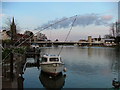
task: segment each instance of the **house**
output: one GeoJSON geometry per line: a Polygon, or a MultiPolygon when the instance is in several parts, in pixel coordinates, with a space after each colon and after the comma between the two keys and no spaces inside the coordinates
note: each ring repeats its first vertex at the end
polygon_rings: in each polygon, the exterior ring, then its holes
{"type": "Polygon", "coordinates": [[[37,41],[46,41],[47,40],[47,36],[46,35],[41,33],[37,33],[37,41]]]}
{"type": "Polygon", "coordinates": [[[9,31],[3,30],[1,33],[2,40],[8,40],[9,39],[10,41],[11,37],[9,33],[9,31]]]}
{"type": "Polygon", "coordinates": [[[81,43],[86,42],[88,41],[83,39],[82,39],[78,41],[81,43]]]}
{"type": "Polygon", "coordinates": [[[101,40],[104,44],[106,46],[112,46],[116,45],[115,40],[116,39],[110,39],[102,38],[102,40],[101,40]]]}

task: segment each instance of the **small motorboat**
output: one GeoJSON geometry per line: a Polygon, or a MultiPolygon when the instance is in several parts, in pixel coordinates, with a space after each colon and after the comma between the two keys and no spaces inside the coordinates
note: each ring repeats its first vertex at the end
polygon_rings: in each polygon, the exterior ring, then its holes
{"type": "Polygon", "coordinates": [[[49,90],[61,90],[65,84],[65,80],[66,76],[64,75],[62,74],[64,73],[61,73],[58,75],[54,77],[52,77],[48,74],[42,71],[41,72],[39,78],[39,79],[44,87],[49,90]]]}
{"type": "Polygon", "coordinates": [[[39,48],[39,45],[34,43],[30,46],[33,48],[39,48]]]}
{"type": "Polygon", "coordinates": [[[42,71],[50,74],[56,76],[57,75],[64,70],[64,64],[62,60],[61,59],[60,55],[52,55],[46,54],[42,56],[40,61],[41,69],[42,71]]]}
{"type": "Polygon", "coordinates": [[[117,79],[116,78],[112,81],[112,86],[113,84],[114,88],[120,88],[120,82],[115,80],[117,79]]]}

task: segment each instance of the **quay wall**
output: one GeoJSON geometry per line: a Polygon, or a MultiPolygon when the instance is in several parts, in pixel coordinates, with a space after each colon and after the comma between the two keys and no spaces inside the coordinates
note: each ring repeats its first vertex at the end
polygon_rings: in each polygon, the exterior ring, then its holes
{"type": "Polygon", "coordinates": [[[5,88],[22,88],[23,87],[23,83],[20,84],[22,85],[18,85],[20,81],[19,77],[21,76],[18,76],[23,74],[23,67],[26,61],[26,57],[24,53],[23,54],[15,53],[13,55],[13,79],[11,79],[10,74],[10,64],[9,60],[10,62],[10,57],[7,58],[7,61],[9,61],[3,64],[2,73],[2,86],[3,90],[5,88]]]}

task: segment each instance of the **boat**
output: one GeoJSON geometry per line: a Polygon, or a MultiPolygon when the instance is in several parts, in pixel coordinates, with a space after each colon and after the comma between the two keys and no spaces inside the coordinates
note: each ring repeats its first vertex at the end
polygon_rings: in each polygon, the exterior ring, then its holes
{"type": "Polygon", "coordinates": [[[39,48],[39,45],[34,43],[30,46],[33,48],[39,48]]]}
{"type": "Polygon", "coordinates": [[[55,76],[57,75],[64,70],[64,64],[62,60],[61,59],[60,55],[54,55],[46,54],[42,56],[40,61],[41,69],[42,71],[55,76]]]}
{"type": "Polygon", "coordinates": [[[48,76],[50,75],[44,72],[42,70],[39,76],[39,79],[41,83],[43,86],[44,87],[49,90],[49,89],[52,90],[61,90],[65,84],[65,82],[66,76],[62,74],[64,73],[61,73],[55,77],[48,76]]]}
{"type": "Polygon", "coordinates": [[[115,88],[120,88],[120,82],[118,81],[113,80],[112,84],[114,87],[115,88]]]}

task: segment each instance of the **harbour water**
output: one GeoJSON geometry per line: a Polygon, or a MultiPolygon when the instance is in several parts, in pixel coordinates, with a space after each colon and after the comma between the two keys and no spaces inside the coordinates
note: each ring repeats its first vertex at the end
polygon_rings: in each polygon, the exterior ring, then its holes
{"type": "MultiPolygon", "coordinates": [[[[63,72],[62,74],[55,78],[48,77],[48,76],[41,72],[41,68],[35,67],[30,67],[26,68],[24,75],[23,73],[24,80],[23,85],[24,83],[24,88],[45,88],[52,87],[54,88],[55,86],[61,88],[112,88],[112,80],[115,78],[119,79],[118,78],[118,63],[120,59],[120,49],[109,47],[86,47],[68,46],[64,46],[62,51],[61,54],[60,54],[65,64],[66,69],[67,67],[67,72],[63,72]]],[[[47,48],[43,47],[42,49],[41,47],[41,52],[44,53],[54,54],[58,54],[61,48],[62,47],[53,47],[47,48]]]]}

